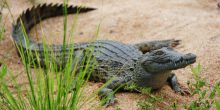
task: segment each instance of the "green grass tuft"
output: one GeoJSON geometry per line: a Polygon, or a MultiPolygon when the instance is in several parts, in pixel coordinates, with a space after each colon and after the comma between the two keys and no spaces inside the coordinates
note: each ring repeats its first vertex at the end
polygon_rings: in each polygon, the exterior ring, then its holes
{"type": "MultiPolygon", "coordinates": [[[[12,73],[8,73],[8,70],[6,66],[2,67],[0,72],[0,109],[13,110],[18,110],[16,109],[24,110],[28,109],[43,110],[78,110],[86,104],[88,104],[87,101],[90,103],[94,100],[97,92],[89,94],[88,93],[88,97],[83,97],[84,90],[88,81],[90,75],[95,65],[94,60],[91,55],[93,47],[89,47],[88,52],[86,52],[86,58],[83,58],[81,64],[76,63],[78,66],[72,67],[74,54],[68,54],[68,60],[63,63],[64,56],[66,51],[64,51],[67,47],[66,38],[66,34],[67,30],[66,26],[67,22],[67,7],[64,5],[64,13],[65,11],[64,20],[64,27],[63,53],[63,57],[60,59],[54,59],[56,54],[57,53],[51,53],[49,47],[43,39],[43,45],[44,49],[43,53],[45,66],[41,67],[40,64],[41,62],[39,58],[43,56],[36,51],[24,50],[25,49],[18,44],[14,44],[17,46],[19,53],[21,57],[22,63],[24,66],[26,75],[28,80],[28,84],[26,88],[25,87],[26,92],[22,91],[23,88],[20,86],[15,77],[12,73]],[[8,81],[6,76],[10,76],[9,77],[15,87],[15,94],[7,85],[8,81]],[[66,65],[61,67],[57,66],[57,60],[61,60],[60,64],[61,63],[66,65]],[[76,68],[81,65],[85,68],[76,68]],[[83,100],[85,102],[80,102],[83,100]]],[[[22,25],[23,31],[26,38],[26,48],[31,47],[28,37],[26,33],[23,25],[22,25]]],[[[74,48],[71,48],[69,53],[74,53],[74,48]]],[[[64,4],[67,2],[64,0],[64,4]]],[[[20,23],[23,24],[21,20],[20,23]]]]}
{"type": "Polygon", "coordinates": [[[4,37],[5,29],[4,24],[2,18],[1,9],[0,11],[0,39],[1,41],[4,37]]]}

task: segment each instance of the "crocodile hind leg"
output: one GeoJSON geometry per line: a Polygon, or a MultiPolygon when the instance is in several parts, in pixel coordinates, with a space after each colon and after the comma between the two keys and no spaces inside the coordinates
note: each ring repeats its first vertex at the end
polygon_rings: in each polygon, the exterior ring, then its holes
{"type": "Polygon", "coordinates": [[[150,41],[134,44],[133,46],[138,49],[142,52],[144,53],[154,50],[159,49],[163,47],[172,47],[170,48],[175,47],[180,44],[180,40],[168,39],[170,40],[164,40],[158,41],[160,40],[156,41],[150,41]]]}
{"type": "Polygon", "coordinates": [[[107,85],[102,89],[100,90],[98,94],[100,98],[101,102],[102,100],[102,105],[105,105],[106,107],[115,103],[116,101],[115,96],[115,92],[119,89],[124,85],[125,85],[125,84],[124,80],[120,78],[117,78],[113,80],[107,85]]]}
{"type": "Polygon", "coordinates": [[[171,77],[168,77],[167,81],[171,87],[175,92],[180,93],[183,95],[185,95],[189,94],[189,91],[182,88],[180,86],[178,82],[177,77],[176,75],[172,73],[170,76],[171,77]]]}

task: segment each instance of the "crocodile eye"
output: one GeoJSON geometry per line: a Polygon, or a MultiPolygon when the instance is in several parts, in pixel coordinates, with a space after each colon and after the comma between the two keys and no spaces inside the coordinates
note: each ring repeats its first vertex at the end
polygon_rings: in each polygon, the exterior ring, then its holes
{"type": "Polygon", "coordinates": [[[128,68],[131,70],[129,71],[134,71],[134,68],[132,67],[128,68]]]}
{"type": "Polygon", "coordinates": [[[161,55],[165,53],[162,51],[158,51],[154,54],[159,55],[161,55]]]}

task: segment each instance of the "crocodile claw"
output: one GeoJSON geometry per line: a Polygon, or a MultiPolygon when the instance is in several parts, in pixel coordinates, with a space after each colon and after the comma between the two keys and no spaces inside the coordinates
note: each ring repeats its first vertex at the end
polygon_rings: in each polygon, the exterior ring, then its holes
{"type": "Polygon", "coordinates": [[[190,95],[191,94],[189,90],[190,89],[184,88],[180,88],[180,89],[179,93],[184,96],[190,95]]]}
{"type": "Polygon", "coordinates": [[[180,45],[181,40],[179,40],[171,39],[170,42],[170,47],[175,47],[179,45],[180,45]]]}
{"type": "Polygon", "coordinates": [[[169,82],[171,87],[176,93],[180,93],[182,95],[190,95],[190,93],[188,89],[184,87],[180,86],[180,84],[178,83],[176,75],[172,73],[170,77],[169,77],[167,81],[168,81],[168,84],[169,82]]]}
{"type": "Polygon", "coordinates": [[[173,89],[174,91],[184,96],[189,95],[190,95],[190,91],[186,88],[181,87],[177,86],[174,88],[173,89]]]}

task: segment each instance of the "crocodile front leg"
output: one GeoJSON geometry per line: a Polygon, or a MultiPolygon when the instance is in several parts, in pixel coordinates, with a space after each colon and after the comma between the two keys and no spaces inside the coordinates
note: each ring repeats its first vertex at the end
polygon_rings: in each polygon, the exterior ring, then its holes
{"type": "Polygon", "coordinates": [[[182,94],[182,95],[186,95],[190,93],[188,92],[190,91],[182,89],[179,84],[177,78],[177,76],[176,75],[172,73],[170,77],[168,77],[167,81],[171,87],[174,91],[182,94]]]}
{"type": "Polygon", "coordinates": [[[134,44],[134,47],[138,49],[142,52],[144,53],[154,50],[159,49],[163,47],[172,47],[170,48],[175,47],[180,44],[180,40],[169,39],[169,40],[154,41],[149,41],[140,43],[134,44]]]}
{"type": "Polygon", "coordinates": [[[115,92],[126,84],[126,82],[121,78],[117,78],[113,80],[112,80],[107,86],[100,90],[98,94],[100,98],[100,99],[103,103],[102,102],[103,106],[105,104],[106,107],[115,103],[116,101],[115,96],[115,92]]]}

